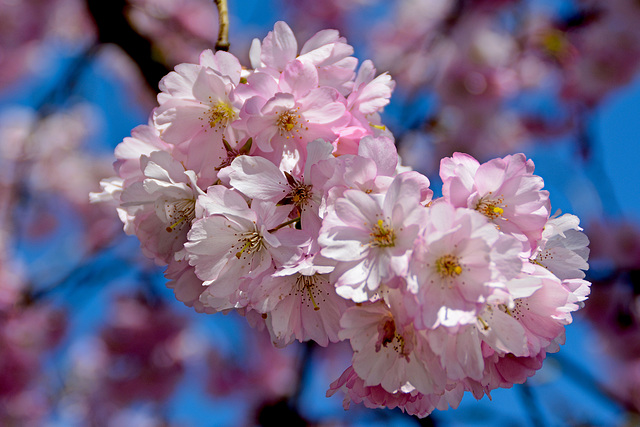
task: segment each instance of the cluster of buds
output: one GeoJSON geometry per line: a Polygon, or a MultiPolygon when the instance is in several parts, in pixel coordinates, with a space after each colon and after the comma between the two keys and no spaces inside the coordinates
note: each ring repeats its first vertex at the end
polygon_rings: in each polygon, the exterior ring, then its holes
{"type": "Polygon", "coordinates": [[[551,217],[550,203],[541,178],[533,174],[533,162],[520,153],[481,164],[471,156],[458,153],[441,161],[442,197],[434,199],[428,178],[401,166],[391,133],[381,123],[379,112],[388,104],[394,84],[387,74],[378,75],[370,60],[358,65],[351,46],[334,30],[320,31],[299,49],[292,30],[280,21],[263,41],[255,40],[250,50],[251,69],[242,68],[237,58],[226,52],[203,51],[199,64],[180,64],[160,82],[159,105],[153,112],[148,125],[140,126],[115,149],[117,177],[102,181],[103,193],[93,195],[95,200],[115,199],[125,232],[138,236],[145,254],[167,267],[165,274],[178,299],[197,310],[210,313],[237,310],[253,324],[266,327],[275,346],[311,340],[322,346],[348,339],[353,350],[352,364],[327,392],[345,391],[345,406],[352,400],[370,407],[398,407],[423,417],[436,408],[456,407],[466,390],[478,398],[494,389],[520,383],[539,369],[547,352],[557,350],[565,328],[590,291],[582,270],[587,269],[588,241],[574,215],[551,217]]]}

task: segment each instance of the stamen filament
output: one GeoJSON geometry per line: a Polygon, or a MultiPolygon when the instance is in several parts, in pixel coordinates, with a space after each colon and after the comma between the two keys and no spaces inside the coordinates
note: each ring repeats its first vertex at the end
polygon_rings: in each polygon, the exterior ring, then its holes
{"type": "Polygon", "coordinates": [[[320,309],[316,303],[312,293],[311,288],[310,286],[306,286],[307,291],[309,295],[309,297],[314,307],[314,311],[318,311],[320,309]]]}
{"type": "Polygon", "coordinates": [[[236,258],[240,259],[244,251],[250,246],[251,246],[251,240],[247,240],[241,250],[235,254],[236,258]]]}
{"type": "Polygon", "coordinates": [[[490,327],[486,321],[479,316],[477,316],[478,321],[481,323],[484,329],[484,330],[488,330],[490,327]]]}
{"type": "Polygon", "coordinates": [[[166,227],[166,231],[169,232],[170,232],[176,227],[182,223],[187,218],[185,217],[181,217],[174,223],[166,227]]]}
{"type": "Polygon", "coordinates": [[[262,237],[257,231],[252,232],[244,233],[244,244],[241,250],[234,255],[239,259],[246,250],[247,254],[251,254],[261,250],[263,246],[262,237]]]}

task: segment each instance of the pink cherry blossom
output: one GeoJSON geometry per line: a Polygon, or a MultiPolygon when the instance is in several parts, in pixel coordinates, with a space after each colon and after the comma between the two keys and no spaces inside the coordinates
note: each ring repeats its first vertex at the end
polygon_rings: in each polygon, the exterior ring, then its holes
{"type": "Polygon", "coordinates": [[[540,280],[540,288],[531,293],[531,286],[522,287],[521,282],[513,281],[507,284],[510,292],[514,299],[514,308],[508,312],[524,327],[530,356],[535,355],[549,346],[559,337],[563,340],[564,326],[572,322],[571,313],[579,307],[569,300],[570,294],[558,278],[540,266],[532,265],[533,269],[529,274],[540,280]]]}
{"type": "Polygon", "coordinates": [[[380,126],[381,122],[378,114],[389,102],[395,83],[388,74],[384,73],[375,77],[376,70],[373,64],[370,60],[366,60],[361,65],[355,81],[353,90],[347,99],[347,106],[356,121],[357,119],[360,125],[365,127],[373,125],[380,126]]]}
{"type": "Polygon", "coordinates": [[[404,325],[400,323],[400,319],[394,317],[386,304],[382,300],[377,302],[349,308],[344,314],[340,322],[342,328],[339,334],[341,339],[349,339],[354,352],[353,361],[353,368],[366,386],[380,386],[389,393],[418,391],[424,394],[442,391],[442,382],[444,378],[444,372],[438,372],[435,356],[431,353],[423,354],[427,349],[420,345],[411,324],[404,325]]]}
{"type": "Polygon", "coordinates": [[[135,182],[124,189],[121,196],[122,206],[133,219],[134,229],[141,241],[142,248],[146,255],[158,262],[167,263],[172,259],[175,252],[181,249],[186,240],[187,233],[192,221],[195,217],[195,202],[199,194],[205,194],[197,185],[197,177],[193,171],[185,170],[182,164],[171,157],[169,153],[162,151],[154,151],[149,157],[143,156],[141,160],[141,168],[143,172],[144,180],[135,182]]]}
{"type": "Polygon", "coordinates": [[[176,145],[186,154],[197,152],[199,156],[189,156],[188,168],[199,170],[206,164],[220,165],[225,153],[222,139],[235,143],[237,138],[230,124],[238,118],[239,108],[233,97],[233,84],[225,77],[206,67],[193,64],[184,64],[178,70],[166,76],[161,87],[163,91],[159,96],[160,106],[154,111],[154,120],[163,140],[176,145]]]}
{"type": "MultiPolygon", "coordinates": [[[[324,162],[318,172],[326,177],[324,187],[329,193],[329,203],[332,204],[334,198],[342,196],[346,189],[359,189],[369,194],[385,194],[398,172],[399,160],[395,145],[392,139],[382,136],[378,137],[366,136],[359,141],[356,154],[346,154],[338,157],[330,163],[324,162]]],[[[427,204],[433,194],[426,181],[421,191],[421,203],[427,204]]]]}
{"type": "Polygon", "coordinates": [[[329,389],[326,394],[329,397],[334,395],[339,390],[343,391],[345,395],[343,402],[343,408],[349,409],[351,400],[357,403],[363,403],[365,407],[374,409],[383,408],[393,409],[397,407],[403,411],[411,415],[415,415],[421,418],[425,417],[431,413],[435,408],[440,399],[438,396],[430,395],[424,395],[416,391],[409,393],[398,391],[392,394],[379,385],[371,386],[367,386],[362,378],[357,375],[353,367],[348,367],[338,379],[331,384],[329,389]]]}
{"type": "Polygon", "coordinates": [[[508,353],[519,357],[530,355],[525,328],[519,321],[520,315],[521,298],[529,296],[541,287],[540,280],[525,274],[506,283],[507,288],[514,290],[513,294],[500,290],[489,297],[483,310],[479,313],[475,327],[479,333],[478,337],[485,344],[484,353],[488,353],[487,345],[493,351],[502,354],[508,353]]]}
{"type": "Polygon", "coordinates": [[[286,66],[296,59],[301,62],[313,65],[317,70],[319,85],[333,87],[345,96],[352,90],[353,86],[352,80],[355,74],[354,70],[357,64],[357,59],[350,56],[353,52],[353,48],[346,43],[346,39],[340,36],[337,30],[323,30],[318,32],[305,43],[297,56],[298,43],[290,27],[282,21],[278,21],[274,26],[274,30],[268,34],[262,42],[256,39],[253,41],[250,52],[251,65],[259,71],[277,75],[285,70],[286,66]]]}
{"type": "Polygon", "coordinates": [[[424,208],[421,204],[421,190],[429,184],[425,176],[420,178],[410,173],[397,175],[385,196],[369,194],[360,190],[346,190],[341,198],[335,199],[335,207],[324,217],[318,240],[322,248],[322,255],[338,261],[334,274],[338,294],[360,303],[370,298],[382,282],[407,273],[410,252],[424,215],[424,208]]]}
{"type": "Polygon", "coordinates": [[[298,245],[304,241],[304,237],[296,230],[281,227],[286,221],[289,211],[286,206],[279,206],[266,202],[254,201],[250,209],[243,197],[239,194],[222,186],[213,186],[208,189],[207,194],[198,198],[199,219],[195,221],[189,233],[181,257],[188,259],[190,264],[194,266],[196,276],[205,282],[208,287],[200,298],[203,303],[217,311],[234,307],[239,302],[239,279],[245,278],[249,281],[255,279],[271,267],[274,260],[283,265],[296,254],[298,245]]]}
{"type": "Polygon", "coordinates": [[[242,117],[246,122],[247,130],[254,135],[255,142],[262,151],[269,152],[274,150],[291,149],[298,144],[303,146],[307,143],[318,138],[333,141],[337,136],[334,130],[346,125],[350,119],[346,109],[344,99],[335,89],[328,87],[318,87],[299,97],[291,93],[278,92],[271,99],[253,98],[247,103],[247,107],[242,112],[242,117]]]}
{"type": "Polygon", "coordinates": [[[206,287],[201,279],[196,276],[194,267],[188,264],[188,262],[183,260],[171,260],[168,265],[164,273],[165,278],[168,280],[166,284],[168,288],[173,289],[176,299],[182,302],[187,306],[194,308],[196,312],[214,313],[216,310],[204,306],[200,299],[201,294],[205,291],[206,287]]]}
{"type": "MultiPolygon", "coordinates": [[[[515,384],[523,384],[527,379],[535,374],[541,367],[547,353],[543,351],[538,354],[533,356],[525,357],[500,356],[495,354],[485,359],[485,374],[478,387],[470,386],[473,390],[474,396],[478,399],[482,397],[483,393],[489,395],[490,391],[499,388],[510,388],[515,384]]],[[[473,383],[473,381],[468,382],[473,383]]]]}
{"type": "Polygon", "coordinates": [[[410,267],[412,282],[408,289],[417,296],[421,309],[416,315],[416,324],[419,329],[435,328],[441,325],[449,327],[466,324],[475,323],[478,312],[494,289],[504,286],[500,282],[516,277],[522,267],[522,261],[518,255],[521,250],[519,243],[509,236],[502,234],[480,214],[468,209],[456,209],[446,203],[436,202],[429,210],[426,225],[417,240],[410,267]]]}
{"type": "Polygon", "coordinates": [[[534,262],[548,269],[560,279],[581,279],[585,277],[584,270],[589,268],[587,261],[589,253],[589,240],[579,226],[579,220],[575,215],[566,214],[559,217],[551,218],[547,221],[538,247],[532,258],[534,262]]]}
{"type": "Polygon", "coordinates": [[[321,187],[313,186],[313,166],[323,160],[332,158],[332,145],[321,140],[317,140],[310,143],[307,150],[307,157],[304,163],[304,175],[299,177],[293,175],[293,171],[282,171],[270,161],[262,157],[254,156],[240,156],[232,162],[228,173],[230,185],[249,198],[287,205],[292,205],[292,210],[290,214],[294,217],[300,216],[302,228],[314,233],[320,228],[319,208],[324,195],[321,187]]]}
{"type": "Polygon", "coordinates": [[[151,123],[148,125],[140,125],[133,129],[130,137],[125,137],[123,141],[117,145],[114,151],[116,161],[114,164],[114,168],[119,177],[127,181],[136,181],[144,178],[144,170],[140,168],[141,156],[150,156],[153,151],[165,151],[171,153],[173,147],[161,139],[159,131],[151,123]]]}
{"type": "Polygon", "coordinates": [[[312,340],[322,346],[327,346],[329,342],[339,342],[338,333],[340,326],[340,318],[346,309],[353,304],[338,296],[333,285],[329,279],[329,273],[334,267],[314,264],[310,258],[306,258],[297,264],[282,267],[273,274],[262,281],[259,287],[254,288],[251,296],[252,304],[259,312],[268,313],[267,325],[275,345],[284,346],[296,339],[300,341],[312,340]]]}
{"type": "Polygon", "coordinates": [[[495,159],[481,165],[471,156],[456,152],[453,157],[441,160],[440,175],[443,181],[443,195],[453,206],[474,209],[481,213],[504,233],[511,234],[523,242],[525,250],[534,249],[536,241],[541,238],[542,231],[550,212],[549,196],[547,191],[542,190],[543,179],[533,174],[534,166],[532,160],[527,160],[523,154],[505,156],[503,159],[495,159]]]}

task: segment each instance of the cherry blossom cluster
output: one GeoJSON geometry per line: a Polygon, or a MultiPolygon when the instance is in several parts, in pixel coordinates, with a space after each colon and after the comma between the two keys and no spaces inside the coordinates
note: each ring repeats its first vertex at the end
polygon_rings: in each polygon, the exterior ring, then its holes
{"type": "MultiPolygon", "coordinates": [[[[393,3],[390,17],[368,27],[376,64],[393,74],[401,89],[413,95],[418,92],[437,97],[436,105],[415,118],[416,123],[402,141],[407,150],[423,149],[435,154],[410,164],[436,171],[438,159],[455,151],[465,151],[479,158],[490,155],[503,155],[537,139],[573,135],[586,118],[580,117],[602,102],[608,94],[632,81],[640,70],[640,33],[636,24],[640,18],[640,7],[637,2],[624,0],[583,0],[551,3],[543,8],[524,0],[486,0],[470,2],[437,0],[404,0],[393,3]],[[566,13],[567,4],[571,4],[571,13],[566,13]],[[553,114],[549,113],[549,104],[553,104],[553,114]]],[[[301,7],[295,17],[306,15],[309,9],[301,7]]]]}
{"type": "Polygon", "coordinates": [[[267,328],[274,346],[283,347],[295,341],[314,341],[322,346],[348,339],[353,351],[352,364],[327,392],[344,391],[346,407],[352,399],[369,407],[397,407],[422,417],[436,408],[456,407],[466,390],[479,398],[493,389],[523,382],[539,368],[547,352],[559,349],[565,327],[590,292],[583,270],[587,270],[588,242],[575,215],[551,216],[549,196],[531,161],[520,153],[482,163],[461,152],[441,160],[442,197],[434,198],[427,177],[401,166],[392,135],[381,122],[379,112],[389,101],[394,83],[387,74],[378,75],[370,60],[358,65],[351,46],[334,30],[319,31],[300,48],[290,28],[280,21],[262,41],[254,40],[250,51],[251,69],[242,68],[237,58],[226,52],[203,51],[198,64],[180,64],[161,81],[158,104],[147,125],[139,126],[115,149],[117,177],[102,181],[104,192],[93,196],[95,200],[115,200],[126,233],[138,236],[143,253],[166,267],[165,275],[179,300],[207,313],[238,311],[253,325],[267,328]]]}

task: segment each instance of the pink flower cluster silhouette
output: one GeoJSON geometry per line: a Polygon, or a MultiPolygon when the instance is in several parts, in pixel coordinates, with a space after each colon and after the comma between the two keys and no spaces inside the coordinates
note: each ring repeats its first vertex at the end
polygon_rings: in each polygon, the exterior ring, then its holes
{"type": "Polygon", "coordinates": [[[300,48],[288,24],[280,21],[262,41],[255,39],[250,50],[251,69],[243,68],[236,57],[226,52],[203,51],[198,64],[180,64],[161,81],[158,103],[147,124],[136,128],[115,150],[117,176],[103,181],[103,193],[93,195],[94,200],[114,200],[126,233],[138,236],[143,253],[166,267],[165,275],[179,300],[203,313],[238,311],[259,328],[266,328],[274,345],[281,348],[295,341],[314,341],[322,346],[348,340],[353,351],[352,364],[330,387],[328,394],[343,391],[347,408],[351,400],[369,407],[396,407],[423,418],[436,408],[457,407],[465,391],[479,398],[497,388],[522,383],[539,369],[547,352],[557,351],[564,338],[564,328],[590,292],[584,272],[587,268],[588,241],[574,215],[551,216],[549,197],[541,177],[535,175],[533,162],[520,153],[481,163],[468,154],[457,153],[440,161],[443,197],[434,198],[428,178],[401,165],[391,132],[381,123],[380,112],[388,103],[395,83],[387,73],[378,75],[370,60],[358,65],[351,46],[334,30],[319,31],[300,48]]]}

